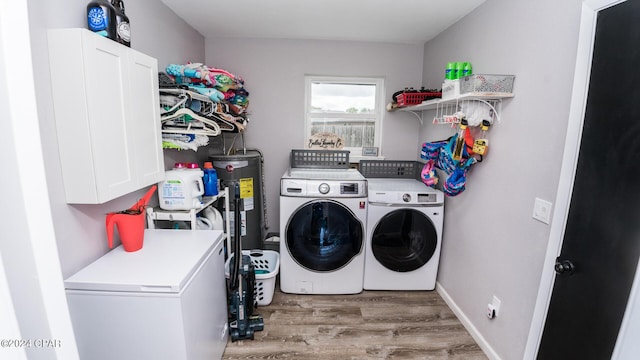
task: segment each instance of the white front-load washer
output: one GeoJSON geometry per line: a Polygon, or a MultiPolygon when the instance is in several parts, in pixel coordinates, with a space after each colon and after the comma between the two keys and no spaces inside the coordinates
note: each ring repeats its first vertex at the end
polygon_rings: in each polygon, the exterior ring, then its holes
{"type": "Polygon", "coordinates": [[[444,194],[440,191],[429,187],[415,179],[388,179],[368,178],[368,195],[369,205],[367,221],[367,237],[364,282],[364,290],[434,290],[440,256],[444,211],[444,194]]]}
{"type": "Polygon", "coordinates": [[[349,169],[300,169],[292,168],[285,173],[281,179],[280,216],[280,289],[285,293],[308,294],[351,294],[360,293],[363,289],[364,265],[364,257],[367,205],[367,182],[357,170],[349,169]]]}

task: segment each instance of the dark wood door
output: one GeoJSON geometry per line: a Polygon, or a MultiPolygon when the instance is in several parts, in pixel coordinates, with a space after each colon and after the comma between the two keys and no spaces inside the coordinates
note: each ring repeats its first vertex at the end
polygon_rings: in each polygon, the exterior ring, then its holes
{"type": "Polygon", "coordinates": [[[631,0],[598,12],[593,58],[582,136],[574,184],[561,253],[556,264],[557,273],[537,359],[609,359],[613,351],[634,277],[640,251],[640,0],[631,0]]]}

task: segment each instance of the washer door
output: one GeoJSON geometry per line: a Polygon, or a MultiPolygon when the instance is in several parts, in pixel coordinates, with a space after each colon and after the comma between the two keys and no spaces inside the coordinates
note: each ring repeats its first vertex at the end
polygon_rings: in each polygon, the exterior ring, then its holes
{"type": "Polygon", "coordinates": [[[333,271],[341,268],[347,264],[358,254],[363,250],[363,225],[353,212],[339,202],[328,200],[316,200],[302,206],[292,215],[286,228],[286,245],[293,259],[301,266],[307,269],[317,271],[333,271]]]}
{"type": "Polygon", "coordinates": [[[373,230],[371,242],[371,251],[378,262],[388,269],[397,272],[407,272],[415,270],[426,264],[431,258],[436,250],[438,238],[435,226],[429,217],[422,212],[412,209],[398,209],[390,212],[383,216],[373,230]]]}

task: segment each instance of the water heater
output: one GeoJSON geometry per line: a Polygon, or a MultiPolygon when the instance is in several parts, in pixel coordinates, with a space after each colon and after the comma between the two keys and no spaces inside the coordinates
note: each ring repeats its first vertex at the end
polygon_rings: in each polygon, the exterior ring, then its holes
{"type": "MultiPolygon", "coordinates": [[[[248,150],[244,153],[232,155],[211,155],[209,158],[216,170],[220,183],[221,188],[228,187],[230,199],[235,199],[235,182],[239,183],[240,198],[242,199],[242,220],[243,224],[242,229],[242,249],[262,249],[265,228],[264,211],[263,183],[262,164],[263,160],[261,152],[257,150],[248,150]]],[[[233,203],[230,203],[232,213],[234,212],[233,203]]],[[[230,226],[233,232],[234,226],[230,226]]],[[[231,236],[235,236],[232,232],[231,236]]]]}

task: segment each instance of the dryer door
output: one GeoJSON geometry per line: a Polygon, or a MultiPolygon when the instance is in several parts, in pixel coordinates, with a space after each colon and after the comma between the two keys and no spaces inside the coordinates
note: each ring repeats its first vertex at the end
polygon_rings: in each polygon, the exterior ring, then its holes
{"type": "Polygon", "coordinates": [[[371,250],[379,263],[390,270],[398,272],[407,272],[415,270],[426,264],[432,257],[437,247],[438,237],[436,229],[430,218],[419,210],[403,208],[403,209],[394,210],[384,215],[376,225],[372,233],[371,241],[372,245],[371,250]]]}
{"type": "Polygon", "coordinates": [[[333,271],[341,268],[350,262],[363,248],[363,224],[350,209],[338,202],[330,200],[315,200],[302,206],[292,215],[286,228],[286,245],[293,259],[304,268],[316,271],[333,271]]]}

